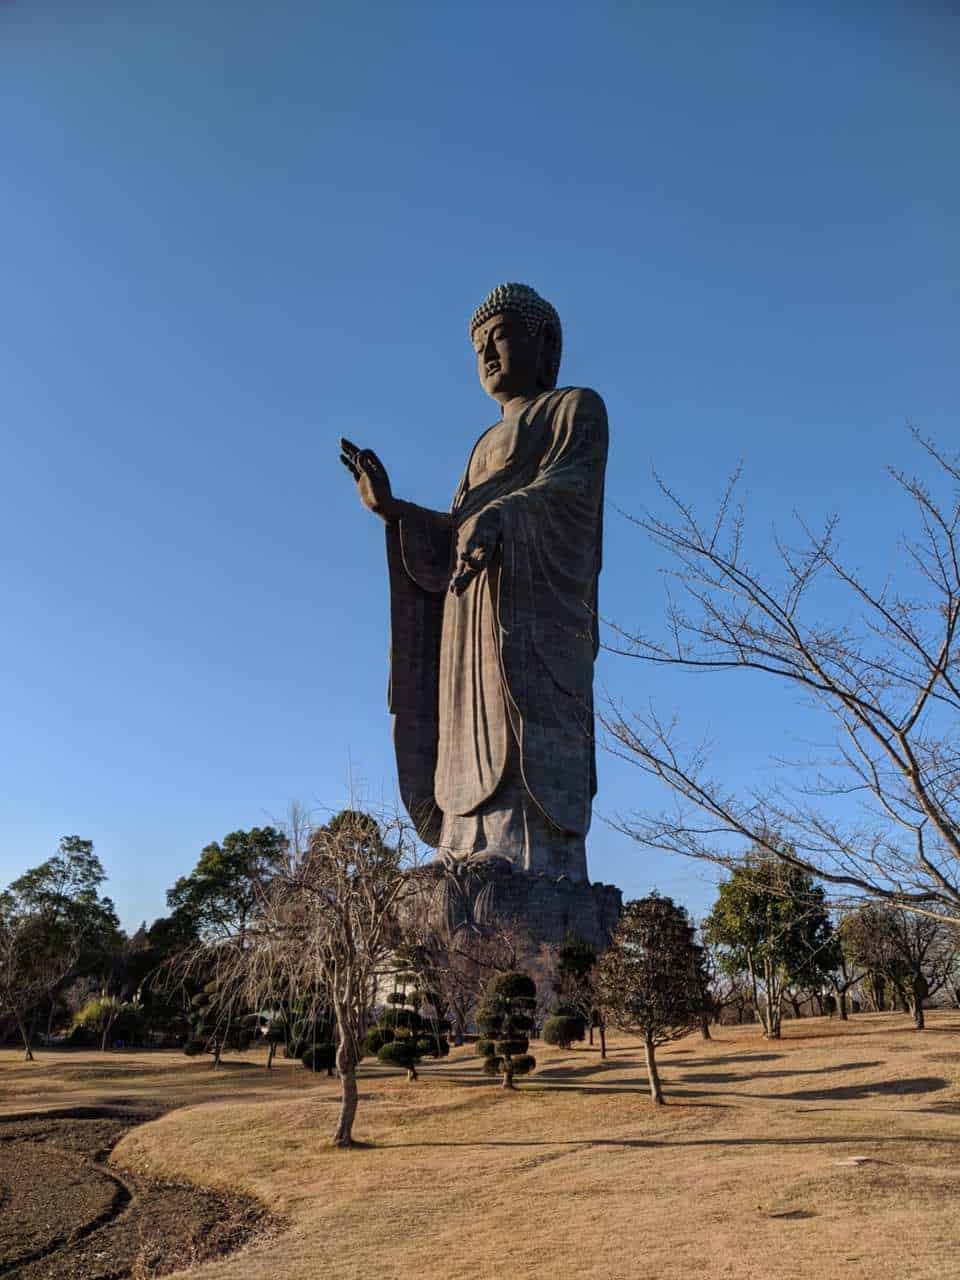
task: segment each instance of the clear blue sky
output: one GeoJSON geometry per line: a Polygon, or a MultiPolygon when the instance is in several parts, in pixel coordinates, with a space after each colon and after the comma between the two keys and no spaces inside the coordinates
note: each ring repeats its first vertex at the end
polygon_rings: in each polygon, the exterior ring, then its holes
{"type": "MultiPolygon", "coordinates": [[[[0,5],[0,111],[5,181],[0,223],[4,259],[0,516],[4,570],[0,646],[5,734],[0,752],[0,884],[49,855],[63,833],[93,838],[125,925],[162,913],[165,890],[212,838],[283,815],[290,799],[339,809],[351,778],[371,801],[394,798],[394,769],[386,705],[387,606],[382,528],[360,508],[334,448],[340,433],[380,451],[400,496],[446,508],[473,438],[496,417],[476,382],[465,322],[482,295],[505,278],[529,281],[555,303],[566,325],[562,383],[593,385],[606,399],[612,424],[603,612],[656,631],[664,609],[657,554],[613,510],[655,504],[652,465],[699,505],[708,503],[740,457],[757,545],[797,507],[813,519],[840,508],[851,558],[879,578],[892,566],[897,526],[883,463],[913,463],[904,420],[956,446],[960,165],[960,23],[946,4],[453,4],[26,1],[0,5]]],[[[678,712],[693,737],[711,727],[723,745],[717,772],[746,785],[793,732],[792,707],[755,683],[675,677],[606,655],[597,677],[617,697],[678,712]]],[[[636,896],[656,885],[700,910],[711,894],[698,866],[645,855],[604,826],[601,817],[665,799],[621,763],[602,757],[590,872],[636,896]]]]}

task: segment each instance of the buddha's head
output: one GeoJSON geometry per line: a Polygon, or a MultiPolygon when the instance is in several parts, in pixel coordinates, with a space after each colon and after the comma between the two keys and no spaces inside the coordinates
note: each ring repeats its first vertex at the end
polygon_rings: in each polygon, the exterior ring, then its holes
{"type": "Polygon", "coordinates": [[[478,376],[486,393],[502,404],[516,397],[530,398],[556,386],[561,356],[562,335],[559,317],[553,306],[525,284],[506,283],[497,286],[475,311],[470,321],[470,335],[477,357],[478,376]]]}

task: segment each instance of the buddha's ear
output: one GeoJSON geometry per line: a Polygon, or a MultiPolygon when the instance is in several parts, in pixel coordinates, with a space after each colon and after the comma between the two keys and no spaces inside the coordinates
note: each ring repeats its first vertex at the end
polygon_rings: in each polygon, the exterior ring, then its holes
{"type": "Polygon", "coordinates": [[[552,324],[545,323],[541,326],[540,335],[540,345],[538,365],[538,381],[542,387],[549,390],[555,388],[557,377],[557,356],[559,345],[559,336],[552,324]]]}

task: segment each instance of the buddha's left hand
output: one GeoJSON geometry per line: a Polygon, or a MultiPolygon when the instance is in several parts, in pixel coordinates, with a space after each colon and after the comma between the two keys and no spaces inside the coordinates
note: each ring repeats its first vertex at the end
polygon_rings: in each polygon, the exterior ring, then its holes
{"type": "Polygon", "coordinates": [[[458,537],[458,558],[455,573],[450,586],[451,591],[458,596],[462,594],[470,583],[488,564],[499,541],[501,532],[499,510],[493,505],[482,510],[478,515],[461,526],[458,537]]]}

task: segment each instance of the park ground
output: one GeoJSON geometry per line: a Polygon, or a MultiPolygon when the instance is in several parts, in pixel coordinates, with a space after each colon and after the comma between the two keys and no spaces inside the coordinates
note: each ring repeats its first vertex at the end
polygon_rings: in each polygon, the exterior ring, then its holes
{"type": "MultiPolygon", "coordinates": [[[[273,1228],[236,1253],[173,1272],[193,1280],[350,1280],[523,1278],[564,1275],[615,1280],[790,1280],[794,1277],[954,1277],[960,1271],[960,1013],[931,1013],[926,1032],[916,1033],[905,1015],[859,1015],[846,1024],[819,1018],[787,1023],[780,1042],[763,1041],[755,1027],[719,1028],[708,1043],[693,1035],[660,1051],[667,1107],[651,1106],[641,1046],[633,1036],[612,1036],[608,1061],[587,1045],[564,1051],[533,1045],[540,1068],[511,1095],[483,1076],[469,1046],[423,1068],[416,1084],[375,1064],[364,1068],[356,1137],[365,1145],[347,1152],[328,1146],[337,1108],[337,1084],[280,1059],[268,1073],[262,1052],[229,1058],[220,1070],[174,1053],[40,1052],[36,1064],[24,1064],[13,1050],[0,1053],[1,1116],[82,1115],[92,1107],[135,1117],[103,1167],[134,1186],[198,1184],[241,1206],[254,1196],[273,1214],[273,1228]]],[[[72,1275],[64,1251],[50,1275],[72,1275]]],[[[181,1243],[174,1264],[193,1256],[181,1243]]]]}

